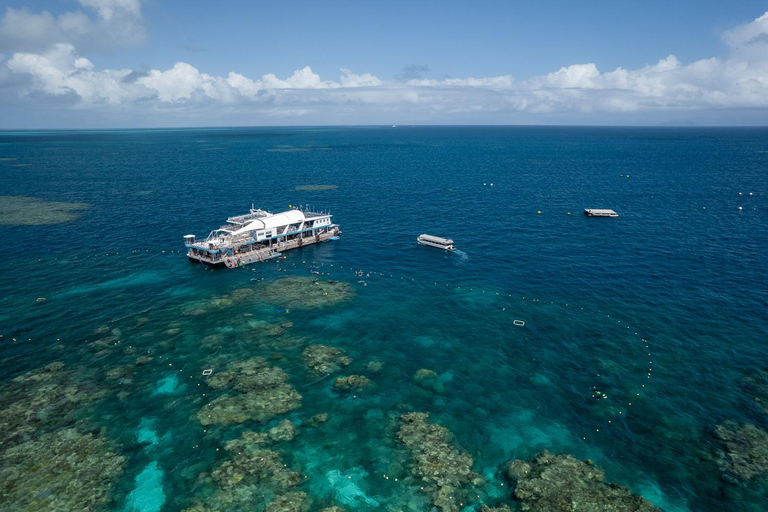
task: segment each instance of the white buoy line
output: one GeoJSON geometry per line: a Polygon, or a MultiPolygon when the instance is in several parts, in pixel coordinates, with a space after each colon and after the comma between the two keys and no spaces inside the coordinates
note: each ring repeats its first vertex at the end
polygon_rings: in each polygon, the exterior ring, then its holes
{"type": "MultiPolygon", "coordinates": [[[[641,390],[645,389],[653,373],[653,361],[650,342],[647,338],[643,338],[631,325],[625,325],[631,336],[636,338],[638,344],[642,344],[643,352],[648,358],[648,367],[642,383],[631,399],[623,403],[625,411],[619,404],[611,418],[603,420],[604,427],[612,426],[614,421],[626,418],[631,407],[642,397],[641,390]]],[[[442,283],[431,280],[418,280],[412,277],[402,276],[397,276],[391,273],[374,270],[365,270],[348,266],[329,264],[330,267],[353,272],[355,276],[391,278],[413,283],[418,283],[446,288],[462,289],[462,287],[446,283],[442,283]]],[[[609,399],[608,395],[594,387],[591,393],[592,397],[598,400],[609,399]]],[[[522,296],[522,300],[555,304],[554,301],[548,301],[522,296]]],[[[526,320],[512,319],[512,325],[523,328],[526,324],[526,320]]],[[[493,291],[488,293],[501,297],[511,298],[513,294],[505,294],[493,291]]],[[[476,290],[486,295],[486,289],[465,286],[463,289],[476,290]]],[[[595,435],[603,432],[605,428],[595,427],[595,435]]],[[[563,303],[564,307],[571,308],[575,306],[563,303]]],[[[501,307],[501,312],[506,312],[508,307],[501,307]]],[[[622,320],[613,318],[619,324],[623,324],[622,320]]],[[[583,435],[581,440],[587,440],[587,435],[583,435]]],[[[322,275],[330,275],[330,273],[318,273],[322,275]]],[[[611,314],[606,314],[606,318],[611,318],[611,314]]],[[[627,394],[633,394],[628,389],[627,394]]],[[[367,282],[357,281],[363,283],[367,285],[367,282]]],[[[584,310],[583,306],[578,309],[584,310]]]]}
{"type": "MultiPolygon", "coordinates": [[[[500,298],[512,298],[512,294],[504,294],[497,291],[488,291],[475,286],[464,287],[449,283],[443,283],[432,280],[424,280],[406,276],[397,276],[391,273],[359,269],[354,267],[324,263],[317,263],[313,261],[305,260],[302,264],[310,263],[309,269],[311,274],[319,276],[330,276],[331,272],[322,272],[323,267],[353,272],[357,279],[357,285],[368,286],[368,280],[372,277],[390,278],[415,283],[438,286],[444,289],[462,289],[489,295],[494,295],[500,298]]],[[[80,255],[79,258],[99,258],[132,254],[180,254],[187,252],[184,250],[134,250],[126,252],[102,252],[94,249],[91,254],[80,255]]],[[[644,381],[637,390],[641,391],[645,389],[653,373],[652,364],[653,366],[650,343],[646,338],[642,338],[631,326],[627,325],[627,329],[633,332],[633,334],[643,346],[648,357],[648,366],[644,381]]],[[[628,412],[633,405],[633,401],[627,401],[623,410],[617,410],[610,419],[605,420],[605,426],[612,425],[615,420],[626,417],[628,412]]],[[[518,328],[527,328],[526,319],[512,318],[510,324],[518,328]]],[[[593,388],[592,396],[600,400],[608,398],[606,394],[593,388]]],[[[0,342],[15,343],[32,340],[25,340],[9,339],[0,334],[0,342]]],[[[509,305],[498,308],[501,312],[511,314],[512,310],[509,305]]],[[[543,302],[539,299],[522,296],[522,300],[533,302],[543,302]]],[[[638,391],[631,400],[636,401],[643,397],[638,391]]],[[[65,260],[78,259],[78,255],[60,258],[65,260]]],[[[212,369],[205,369],[204,375],[209,375],[209,371],[213,373],[212,369]]],[[[564,303],[565,307],[571,308],[575,306],[564,303]]],[[[602,429],[596,428],[594,433],[600,433],[602,429]]],[[[542,301],[546,303],[554,304],[554,301],[542,301]]],[[[46,260],[40,259],[36,261],[50,261],[51,257],[46,260]]],[[[298,264],[293,264],[294,268],[298,269],[298,264]]],[[[611,314],[605,316],[611,319],[611,314]]],[[[586,435],[581,438],[587,440],[586,435]]],[[[622,323],[620,319],[616,323],[622,323]]]]}

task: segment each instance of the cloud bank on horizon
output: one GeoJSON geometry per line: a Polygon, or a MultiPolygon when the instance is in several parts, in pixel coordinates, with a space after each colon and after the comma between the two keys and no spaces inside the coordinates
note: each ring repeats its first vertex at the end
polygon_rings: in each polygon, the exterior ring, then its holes
{"type": "MultiPolygon", "coordinates": [[[[594,63],[573,64],[550,73],[521,80],[507,74],[492,77],[431,79],[421,77],[427,66],[408,66],[397,80],[383,80],[370,73],[359,74],[344,68],[338,78],[324,80],[307,65],[285,79],[269,73],[254,79],[232,70],[225,76],[210,75],[183,61],[168,69],[99,69],[81,53],[97,48],[142,44],[146,36],[140,0],[78,0],[84,9],[53,17],[49,12],[31,13],[24,9],[7,9],[0,23],[0,55],[0,107],[13,105],[17,114],[24,112],[25,106],[42,105],[47,111],[85,117],[91,123],[136,125],[137,118],[151,124],[175,125],[228,124],[336,124],[408,122],[447,124],[455,122],[542,122],[562,116],[570,120],[610,119],[612,115],[629,119],[661,113],[684,116],[703,111],[728,111],[768,109],[768,12],[721,34],[728,56],[682,63],[672,54],[640,69],[617,69],[601,72],[594,63]]],[[[21,127],[23,122],[6,117],[0,127],[21,127]]]]}

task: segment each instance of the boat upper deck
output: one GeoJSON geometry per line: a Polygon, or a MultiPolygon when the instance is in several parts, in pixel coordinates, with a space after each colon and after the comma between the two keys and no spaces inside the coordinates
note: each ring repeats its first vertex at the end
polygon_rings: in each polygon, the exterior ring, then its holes
{"type": "Polygon", "coordinates": [[[307,209],[295,208],[279,213],[273,213],[252,207],[248,214],[229,217],[226,224],[210,232],[208,236],[200,243],[196,242],[193,236],[187,239],[188,246],[211,252],[257,243],[261,243],[274,239],[317,230],[326,230],[332,226],[331,214],[327,212],[317,212],[307,209]]]}
{"type": "Polygon", "coordinates": [[[424,234],[419,236],[420,241],[421,240],[427,241],[443,245],[451,245],[454,243],[452,239],[448,239],[440,237],[424,234]]]}
{"type": "Polygon", "coordinates": [[[250,213],[242,215],[229,217],[227,220],[228,223],[238,225],[243,225],[253,220],[268,217],[272,215],[271,213],[260,209],[253,209],[252,207],[250,213]]]}

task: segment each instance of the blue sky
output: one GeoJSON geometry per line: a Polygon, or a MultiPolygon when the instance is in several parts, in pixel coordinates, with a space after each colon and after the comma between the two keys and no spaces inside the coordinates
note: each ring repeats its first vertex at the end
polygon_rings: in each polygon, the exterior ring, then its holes
{"type": "Polygon", "coordinates": [[[0,109],[0,128],[327,124],[765,124],[768,115],[768,19],[765,2],[747,0],[731,3],[719,1],[635,2],[581,1],[504,2],[500,1],[276,2],[173,2],[133,0],[4,0],[0,14],[0,109]]]}
{"type": "Polygon", "coordinates": [[[321,76],[346,68],[375,73],[382,78],[394,78],[405,65],[429,65],[434,76],[494,76],[509,73],[522,78],[542,74],[573,63],[594,62],[607,69],[643,66],[673,53],[685,62],[722,54],[720,32],[761,15],[768,8],[766,3],[754,1],[645,2],[575,1],[554,2],[470,1],[305,2],[223,2],[224,6],[212,9],[209,2],[147,4],[145,11],[151,31],[148,44],[157,55],[145,50],[137,55],[150,66],[170,67],[182,56],[212,73],[222,74],[234,69],[260,75],[268,71],[282,75],[309,64],[321,76]],[[193,52],[186,44],[203,51],[193,52]]]}

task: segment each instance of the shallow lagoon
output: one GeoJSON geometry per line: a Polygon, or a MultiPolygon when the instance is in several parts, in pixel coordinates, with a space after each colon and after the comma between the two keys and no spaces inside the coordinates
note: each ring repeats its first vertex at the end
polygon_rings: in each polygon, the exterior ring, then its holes
{"type": "MultiPolygon", "coordinates": [[[[86,218],[55,226],[1,228],[26,252],[12,254],[0,279],[3,375],[2,404],[15,403],[28,413],[5,418],[4,454],[47,457],[40,440],[92,436],[99,451],[70,471],[86,485],[108,489],[90,506],[95,510],[193,510],[279,507],[428,510],[436,500],[434,488],[425,489],[416,456],[400,436],[403,414],[428,412],[429,422],[451,433],[443,452],[458,454],[449,468],[460,468],[465,453],[478,479],[456,480],[467,506],[517,505],[503,466],[512,459],[530,460],[545,449],[595,461],[610,482],[620,483],[666,510],[764,510],[765,474],[739,480],[733,450],[746,449],[759,469],[763,449],[736,427],[717,431],[727,420],[767,428],[759,402],[761,380],[743,381],[765,368],[766,242],[763,226],[766,211],[764,133],[745,130],[427,129],[220,130],[47,135],[57,141],[57,151],[43,151],[47,139],[2,135],[1,150],[34,162],[33,171],[7,170],[1,195],[28,194],[44,175],[54,175],[41,198],[94,204],[86,218]],[[284,259],[237,270],[207,271],[186,262],[179,241],[182,233],[202,233],[253,203],[274,209],[303,202],[332,207],[344,233],[339,241],[287,253],[284,259]],[[421,231],[453,237],[462,252],[450,255],[414,245],[421,231]],[[199,413],[223,396],[227,420],[203,424],[199,413]],[[585,219],[578,208],[606,206],[622,213],[620,219],[585,219]],[[281,153],[266,150],[287,145],[332,147],[333,151],[281,153]],[[342,286],[340,295],[302,294],[301,287],[342,286]],[[365,376],[371,386],[339,388],[338,377],[365,376]],[[336,190],[293,191],[303,183],[340,183],[336,190]],[[204,138],[223,150],[190,154],[204,138]],[[120,152],[120,159],[102,159],[100,147],[120,152]],[[270,462],[255,472],[242,472],[262,458],[270,462]],[[233,185],[249,180],[260,185],[249,191],[233,185]],[[36,251],[41,236],[52,244],[36,251]],[[263,190],[285,190],[276,198],[263,190]]],[[[81,496],[56,492],[31,479],[39,497],[63,510],[82,509],[81,496]]]]}

